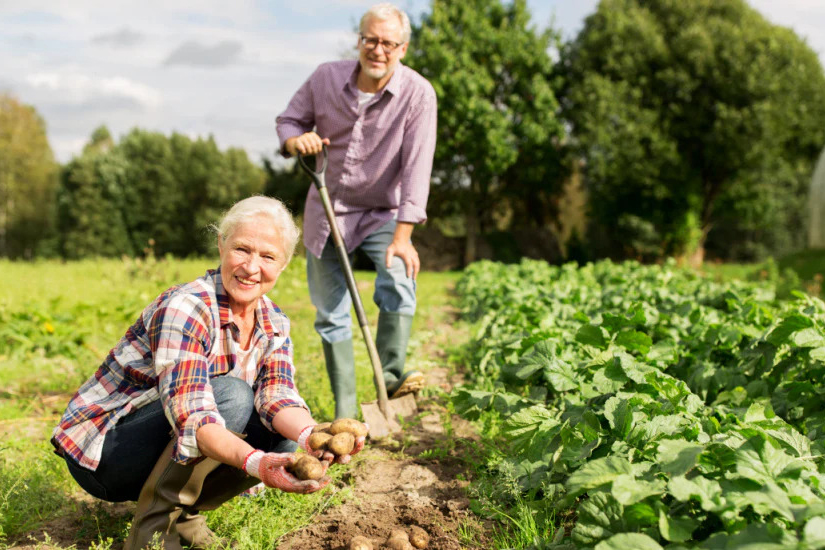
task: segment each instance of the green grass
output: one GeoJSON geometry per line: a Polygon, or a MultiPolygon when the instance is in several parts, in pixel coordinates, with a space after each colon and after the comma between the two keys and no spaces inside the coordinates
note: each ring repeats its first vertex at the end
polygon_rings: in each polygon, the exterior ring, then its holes
{"type": "MultiPolygon", "coordinates": [[[[60,459],[52,453],[48,439],[72,393],[96,369],[104,357],[149,302],[170,285],[189,281],[218,266],[218,259],[150,260],[88,260],[77,262],[41,261],[30,263],[0,261],[4,284],[0,288],[0,546],[33,531],[39,533],[57,518],[70,518],[78,539],[63,547],[88,545],[99,548],[117,547],[128,531],[129,514],[84,497],[60,459]]],[[[239,548],[274,547],[279,537],[309,522],[313,515],[345,498],[349,489],[328,489],[312,495],[296,496],[269,490],[262,498],[237,499],[208,514],[210,525],[223,535],[239,541],[239,548]]],[[[304,258],[295,258],[269,295],[291,319],[297,385],[319,422],[333,418],[334,404],[324,365],[321,343],[313,328],[315,313],[309,299],[304,258]]],[[[418,280],[419,305],[409,349],[408,365],[428,369],[423,349],[448,318],[442,306],[452,300],[449,291],[460,273],[421,273],[418,280]]],[[[372,371],[357,321],[354,330],[359,401],[375,400],[372,371]]],[[[372,301],[373,273],[355,273],[374,335],[378,309],[372,301]]],[[[347,469],[337,468],[331,471],[340,479],[347,469]]]]}
{"type": "Polygon", "coordinates": [[[784,297],[794,290],[799,290],[816,296],[825,297],[823,286],[823,277],[825,277],[825,249],[810,249],[787,255],[777,260],[770,258],[764,262],[747,264],[735,263],[709,263],[704,265],[702,270],[720,280],[740,279],[745,280],[766,280],[776,284],[778,293],[784,297]]]}

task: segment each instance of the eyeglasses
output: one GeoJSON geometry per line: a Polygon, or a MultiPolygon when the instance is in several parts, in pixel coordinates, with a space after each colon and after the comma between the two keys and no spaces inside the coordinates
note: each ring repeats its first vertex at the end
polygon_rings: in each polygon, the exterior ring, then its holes
{"type": "Polygon", "coordinates": [[[373,50],[380,44],[385,52],[390,53],[404,43],[381,40],[374,37],[367,37],[363,35],[360,35],[360,42],[363,47],[368,50],[373,50]]]}

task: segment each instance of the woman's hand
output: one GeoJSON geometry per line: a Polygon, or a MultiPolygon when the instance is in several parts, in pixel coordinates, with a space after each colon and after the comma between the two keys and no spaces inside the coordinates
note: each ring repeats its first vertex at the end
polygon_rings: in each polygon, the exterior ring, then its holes
{"type": "MultiPolygon", "coordinates": [[[[279,489],[286,492],[297,493],[310,493],[320,490],[330,483],[330,478],[325,475],[320,480],[309,480],[303,481],[298,479],[285,469],[296,461],[296,456],[292,453],[265,453],[260,450],[255,450],[246,457],[243,468],[246,473],[260,479],[267,487],[279,489]]],[[[330,462],[321,461],[324,470],[325,474],[330,462]]]]}
{"type": "MultiPolygon", "coordinates": [[[[365,447],[366,436],[356,437],[354,446],[352,450],[349,454],[340,456],[336,458],[331,453],[327,453],[332,457],[334,463],[341,464],[346,464],[350,462],[353,455],[354,455],[361,451],[365,447]]],[[[367,423],[363,423],[369,430],[369,426],[367,423]]]]}

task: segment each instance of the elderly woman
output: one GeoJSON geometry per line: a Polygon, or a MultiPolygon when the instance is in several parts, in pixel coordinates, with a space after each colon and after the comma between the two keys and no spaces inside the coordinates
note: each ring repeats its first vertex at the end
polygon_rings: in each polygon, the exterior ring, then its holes
{"type": "MultiPolygon", "coordinates": [[[[309,493],[323,488],[330,480],[299,481],[284,468],[294,462],[296,446],[310,452],[306,442],[315,422],[295,387],[288,317],[265,295],[271,290],[291,258],[300,234],[290,214],[278,200],[258,196],[239,201],[225,214],[217,229],[220,267],[187,284],[171,287],[149,304],[91,378],[76,392],[51,439],[75,480],[90,494],[106,501],[139,501],[125,549],[144,548],[158,532],[166,549],[209,546],[217,541],[198,511],[211,509],[258,483],[289,492],[309,493]]],[[[363,448],[364,438],[359,438],[351,455],[363,448]]],[[[349,455],[337,460],[347,463],[349,455]]]]}

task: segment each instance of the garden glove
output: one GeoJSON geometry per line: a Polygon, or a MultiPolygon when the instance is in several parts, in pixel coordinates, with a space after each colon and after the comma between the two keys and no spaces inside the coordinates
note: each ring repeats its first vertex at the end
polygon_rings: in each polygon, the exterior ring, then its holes
{"type": "MultiPolygon", "coordinates": [[[[279,489],[286,492],[297,493],[312,493],[323,488],[331,481],[325,476],[319,480],[299,480],[284,468],[294,463],[297,457],[292,453],[266,453],[260,450],[254,450],[248,454],[243,463],[243,469],[246,473],[259,479],[268,487],[279,489]]],[[[330,463],[322,462],[325,471],[330,463]]]]}

